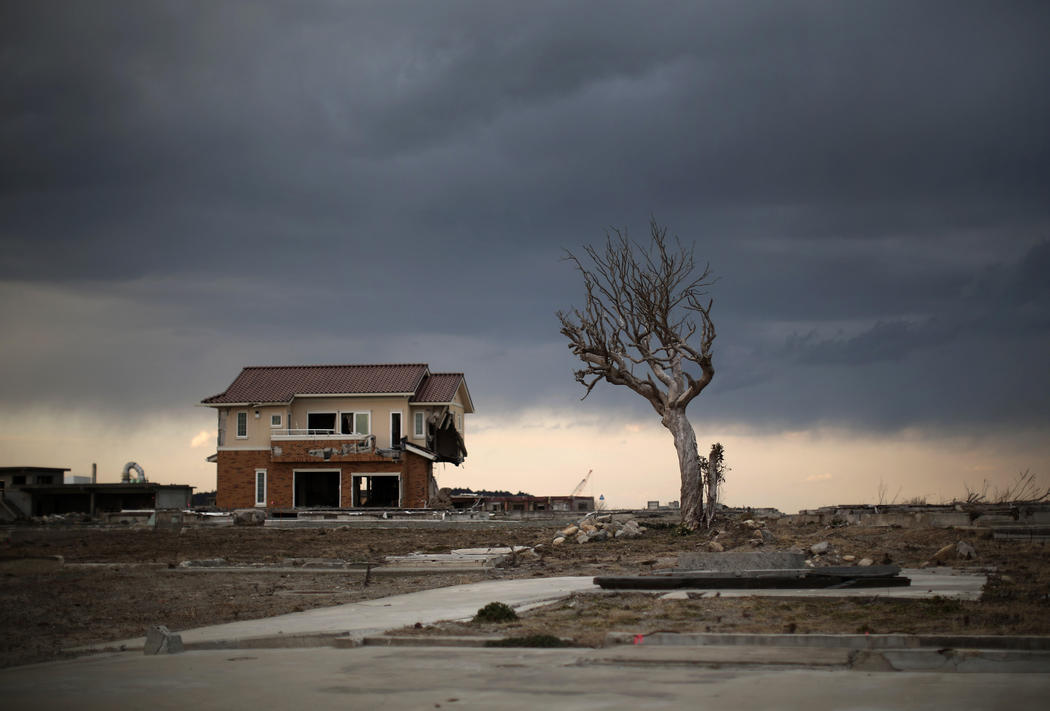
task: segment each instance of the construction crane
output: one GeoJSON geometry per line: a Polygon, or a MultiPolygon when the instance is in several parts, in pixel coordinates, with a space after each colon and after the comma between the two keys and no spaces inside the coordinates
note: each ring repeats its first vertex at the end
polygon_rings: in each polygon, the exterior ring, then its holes
{"type": "Polygon", "coordinates": [[[593,469],[588,471],[586,475],[575,488],[569,496],[575,497],[581,493],[588,482],[591,476],[593,469]]]}

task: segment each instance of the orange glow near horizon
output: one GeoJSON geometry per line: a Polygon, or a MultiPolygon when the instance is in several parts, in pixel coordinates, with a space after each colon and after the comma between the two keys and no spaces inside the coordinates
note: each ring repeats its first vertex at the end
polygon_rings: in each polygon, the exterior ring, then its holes
{"type": "MultiPolygon", "coordinates": [[[[721,499],[731,506],[775,507],[787,513],[823,505],[901,502],[920,498],[934,504],[965,497],[967,487],[979,490],[986,479],[992,489],[1006,487],[1021,470],[1032,469],[1044,484],[1050,474],[1050,439],[1042,431],[976,438],[928,435],[914,430],[887,435],[863,435],[843,430],[817,429],[768,434],[727,427],[697,431],[701,454],[716,440],[724,443],[729,470],[721,499]]],[[[638,508],[655,499],[663,503],[680,498],[677,461],[670,435],[655,421],[602,421],[589,413],[584,420],[561,413],[529,411],[515,418],[469,417],[466,438],[469,455],[463,466],[437,465],[435,472],[439,485],[529,492],[536,495],[568,495],[591,468],[595,471],[583,494],[603,497],[610,508],[638,508]]],[[[3,464],[71,467],[71,474],[89,475],[92,461],[99,463],[99,482],[117,482],[125,462],[138,461],[152,482],[189,484],[204,492],[215,488],[215,465],[204,461],[214,450],[213,411],[201,409],[183,418],[157,418],[144,425],[124,427],[69,413],[1,418],[3,464]]]]}

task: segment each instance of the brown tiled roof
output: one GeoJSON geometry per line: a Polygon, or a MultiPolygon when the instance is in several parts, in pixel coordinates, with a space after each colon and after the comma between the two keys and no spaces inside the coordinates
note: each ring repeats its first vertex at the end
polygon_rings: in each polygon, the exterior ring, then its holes
{"type": "Polygon", "coordinates": [[[288,402],[296,395],[317,394],[334,395],[345,394],[396,393],[415,393],[429,370],[427,364],[372,364],[366,365],[268,366],[262,367],[245,367],[226,391],[203,400],[202,404],[209,405],[233,403],[255,403],[288,402]]]}
{"type": "Polygon", "coordinates": [[[454,397],[463,378],[462,373],[433,373],[426,377],[412,398],[412,402],[433,403],[444,403],[451,402],[454,397]]]}

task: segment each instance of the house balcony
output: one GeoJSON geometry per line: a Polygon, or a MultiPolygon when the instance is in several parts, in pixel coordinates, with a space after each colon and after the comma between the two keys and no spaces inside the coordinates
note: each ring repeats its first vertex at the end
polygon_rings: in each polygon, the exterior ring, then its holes
{"type": "Polygon", "coordinates": [[[271,431],[271,457],[274,462],[314,462],[387,461],[376,452],[376,439],[375,435],[338,433],[333,430],[313,429],[285,429],[271,431]]]}
{"type": "Polygon", "coordinates": [[[332,429],[272,429],[270,435],[271,441],[299,441],[306,440],[362,442],[368,440],[373,435],[340,433],[332,429]]]}

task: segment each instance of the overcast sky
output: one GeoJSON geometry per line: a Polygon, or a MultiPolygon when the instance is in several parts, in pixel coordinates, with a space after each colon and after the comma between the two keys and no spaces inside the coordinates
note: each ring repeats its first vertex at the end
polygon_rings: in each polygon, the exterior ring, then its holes
{"type": "MultiPolygon", "coordinates": [[[[225,388],[243,365],[424,361],[437,370],[463,371],[487,427],[526,411],[631,419],[652,416],[641,398],[606,386],[582,403],[554,312],[582,302],[582,285],[560,254],[601,239],[610,225],[644,238],[650,214],[669,226],[715,272],[715,380],[689,410],[703,443],[705,425],[770,434],[834,426],[856,433],[926,432],[948,437],[1050,431],[1050,8],[1044,2],[264,2],[5,2],[0,10],[0,393],[9,451],[32,434],[21,413],[77,412],[126,431],[155,415],[211,419],[193,404],[225,388]]],[[[1050,470],[1043,449],[1030,457],[1033,470],[1050,470]]]]}

